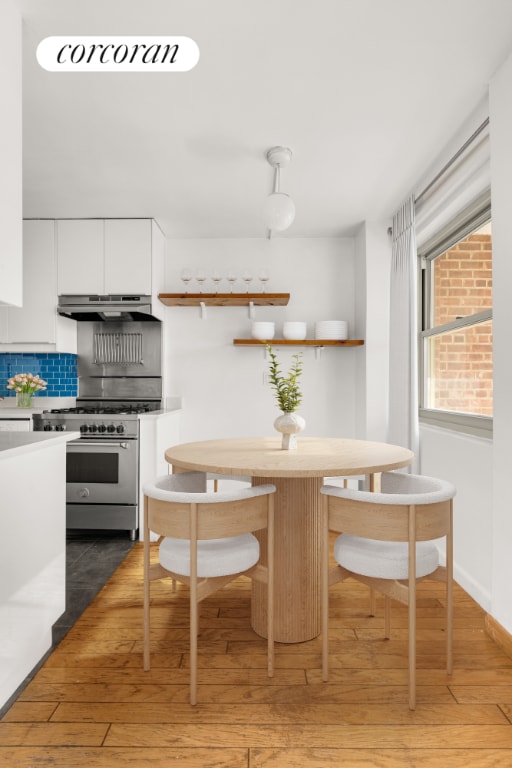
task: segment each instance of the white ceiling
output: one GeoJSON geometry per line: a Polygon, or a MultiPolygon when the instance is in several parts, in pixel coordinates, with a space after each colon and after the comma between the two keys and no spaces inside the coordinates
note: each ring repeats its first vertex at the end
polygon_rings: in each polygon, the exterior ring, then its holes
{"type": "Polygon", "coordinates": [[[272,170],[264,158],[267,148],[280,144],[293,148],[293,161],[282,173],[281,189],[291,194],[297,206],[296,220],[282,237],[317,237],[350,234],[362,220],[389,217],[451,136],[485,96],[491,76],[512,49],[512,0],[221,0],[18,0],[24,19],[24,217],[155,217],[169,237],[266,237],[260,210],[272,186],[272,170]],[[56,35],[185,35],[194,39],[200,48],[200,63],[188,73],[136,74],[49,73],[38,66],[34,53],[41,38],[56,35]]]}

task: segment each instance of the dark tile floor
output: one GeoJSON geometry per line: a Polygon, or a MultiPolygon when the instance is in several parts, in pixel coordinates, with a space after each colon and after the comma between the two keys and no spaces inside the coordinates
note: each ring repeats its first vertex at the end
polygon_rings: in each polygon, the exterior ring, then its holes
{"type": "Polygon", "coordinates": [[[105,534],[96,532],[74,532],[68,531],[66,543],[66,610],[53,626],[52,639],[52,647],[41,661],[31,672],[11,697],[0,710],[0,719],[4,716],[24,688],[30,681],[51,652],[59,643],[78,619],[126,556],[133,546],[135,542],[129,540],[128,532],[106,532],[105,534]]]}
{"type": "Polygon", "coordinates": [[[59,643],[107,581],[132,548],[135,542],[129,540],[128,532],[109,532],[108,534],[68,532],[66,547],[66,610],[53,627],[53,648],[59,643]]]}

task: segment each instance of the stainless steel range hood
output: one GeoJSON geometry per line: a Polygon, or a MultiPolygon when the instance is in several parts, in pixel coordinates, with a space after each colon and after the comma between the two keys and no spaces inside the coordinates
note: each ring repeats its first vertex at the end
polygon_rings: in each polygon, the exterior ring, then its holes
{"type": "Polygon", "coordinates": [[[79,321],[112,321],[135,320],[142,321],[147,320],[160,321],[152,315],[151,296],[143,295],[128,294],[126,295],[71,295],[59,296],[57,310],[59,314],[79,321]]]}

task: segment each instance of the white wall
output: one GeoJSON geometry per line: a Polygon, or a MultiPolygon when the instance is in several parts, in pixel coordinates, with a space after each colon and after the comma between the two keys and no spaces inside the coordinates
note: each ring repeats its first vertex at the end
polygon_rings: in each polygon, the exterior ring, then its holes
{"type": "Polygon", "coordinates": [[[493,522],[493,535],[492,616],[512,634],[512,506],[510,490],[510,478],[512,466],[512,382],[511,349],[512,307],[511,295],[512,285],[512,261],[510,244],[512,236],[512,183],[512,104],[510,96],[512,89],[512,55],[500,69],[491,84],[490,93],[491,157],[493,232],[494,402],[493,522]]]}
{"type": "MultiPolygon", "coordinates": [[[[168,307],[165,315],[167,350],[165,355],[167,395],[180,395],[183,399],[181,437],[183,441],[247,435],[258,436],[273,434],[273,421],[279,414],[270,386],[263,379],[269,368],[262,349],[232,345],[233,338],[250,337],[251,325],[246,307],[206,307],[206,319],[201,320],[199,308],[168,307]]],[[[308,337],[314,338],[314,320],[335,319],[348,320],[350,337],[354,334],[355,303],[354,288],[354,242],[351,238],[293,239],[278,237],[271,239],[237,239],[167,240],[165,292],[180,292],[184,290],[180,275],[183,267],[203,268],[209,276],[216,267],[224,276],[230,267],[240,276],[246,267],[257,278],[260,268],[265,267],[271,276],[266,292],[290,292],[291,298],[287,307],[255,307],[256,319],[276,321],[276,338],[282,335],[282,323],[286,320],[302,320],[308,322],[308,337]]],[[[299,410],[306,420],[306,435],[355,437],[355,417],[358,388],[356,373],[357,357],[365,347],[324,349],[318,360],[313,348],[275,347],[283,368],[288,366],[293,353],[303,351],[304,371],[302,378],[303,402],[299,410]]],[[[235,293],[247,290],[241,281],[235,287],[235,293]]],[[[223,281],[219,291],[229,293],[229,286],[223,281]]],[[[189,292],[198,292],[197,282],[189,285],[189,292]]],[[[202,289],[207,292],[214,290],[210,281],[202,289]]],[[[251,290],[262,290],[255,278],[251,290]]]]}
{"type": "Polygon", "coordinates": [[[493,532],[493,501],[492,497],[493,445],[491,440],[471,436],[435,427],[422,425],[420,429],[421,459],[421,470],[423,474],[446,479],[456,485],[457,493],[454,504],[454,578],[486,611],[491,611],[493,532]]]}
{"type": "Polygon", "coordinates": [[[21,13],[14,0],[4,0],[0,6],[0,91],[2,95],[2,119],[0,125],[0,165],[1,169],[0,186],[0,304],[4,303],[21,306],[23,297],[22,292],[22,126],[21,47],[21,13]]]}

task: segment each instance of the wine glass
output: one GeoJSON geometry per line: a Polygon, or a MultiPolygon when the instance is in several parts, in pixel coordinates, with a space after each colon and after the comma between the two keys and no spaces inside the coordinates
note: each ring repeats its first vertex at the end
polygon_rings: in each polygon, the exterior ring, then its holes
{"type": "Polygon", "coordinates": [[[189,268],[184,268],[181,273],[181,280],[184,282],[185,286],[185,293],[189,292],[188,291],[188,286],[191,281],[193,278],[192,272],[189,268]]]}
{"type": "Polygon", "coordinates": [[[201,269],[197,271],[195,280],[199,283],[199,291],[201,294],[203,285],[207,278],[205,271],[201,269]]]}
{"type": "Polygon", "coordinates": [[[215,286],[215,292],[218,293],[219,282],[220,283],[222,279],[222,277],[220,273],[219,270],[215,269],[214,270],[211,279],[215,286]]]}
{"type": "Polygon", "coordinates": [[[229,270],[227,274],[226,278],[230,286],[230,291],[232,294],[234,285],[235,284],[237,280],[237,276],[235,272],[233,270],[229,270]]]}
{"type": "Polygon", "coordinates": [[[247,293],[249,292],[249,288],[253,278],[252,274],[247,270],[246,269],[243,273],[242,278],[247,287],[247,293]]]}
{"type": "Polygon", "coordinates": [[[262,291],[264,294],[265,290],[266,284],[269,280],[269,275],[267,270],[265,269],[261,269],[259,273],[259,281],[261,282],[262,286],[262,291]]]}

